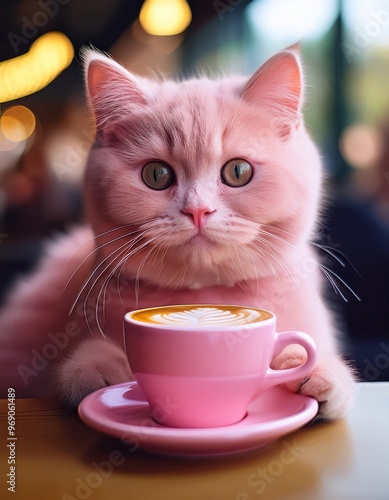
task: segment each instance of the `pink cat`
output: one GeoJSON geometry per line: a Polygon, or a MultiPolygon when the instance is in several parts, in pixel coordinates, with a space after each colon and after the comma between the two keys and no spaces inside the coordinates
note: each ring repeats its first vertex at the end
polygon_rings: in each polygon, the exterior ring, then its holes
{"type": "MultiPolygon", "coordinates": [[[[319,265],[309,243],[314,233],[320,200],[322,170],[319,154],[305,130],[302,117],[303,79],[298,48],[292,47],[272,57],[249,79],[240,77],[211,80],[205,78],[179,82],[167,81],[157,82],[135,77],[109,58],[93,51],[85,52],[86,81],[90,103],[95,116],[97,131],[86,169],[85,188],[86,208],[90,226],[75,229],[70,234],[51,245],[38,270],[15,288],[1,314],[0,359],[1,397],[8,387],[14,387],[18,396],[41,396],[59,390],[65,402],[74,406],[87,394],[103,386],[128,380],[132,376],[123,349],[123,314],[135,308],[180,303],[220,303],[256,306],[272,310],[278,315],[278,330],[301,330],[310,334],[318,345],[319,363],[309,379],[290,385],[290,389],[318,398],[321,416],[328,419],[342,418],[350,407],[353,391],[353,371],[339,358],[332,317],[320,295],[319,265]]],[[[272,363],[278,369],[303,363],[305,351],[297,347],[282,352],[272,363]]]]}

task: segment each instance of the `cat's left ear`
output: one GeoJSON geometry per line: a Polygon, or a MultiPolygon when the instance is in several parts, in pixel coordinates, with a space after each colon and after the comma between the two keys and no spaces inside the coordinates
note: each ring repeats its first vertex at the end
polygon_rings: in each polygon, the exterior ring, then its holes
{"type": "Polygon", "coordinates": [[[268,108],[271,113],[278,121],[290,126],[299,122],[301,118],[301,110],[303,98],[303,76],[300,55],[300,50],[297,44],[275,55],[266,61],[254,74],[250,79],[244,88],[240,97],[246,101],[264,108],[268,108]]]}
{"type": "Polygon", "coordinates": [[[146,85],[139,79],[106,55],[90,49],[85,49],[82,54],[84,65],[86,87],[91,107],[94,113],[96,120],[96,126],[98,130],[114,125],[128,116],[135,113],[148,105],[151,97],[146,85]]]}

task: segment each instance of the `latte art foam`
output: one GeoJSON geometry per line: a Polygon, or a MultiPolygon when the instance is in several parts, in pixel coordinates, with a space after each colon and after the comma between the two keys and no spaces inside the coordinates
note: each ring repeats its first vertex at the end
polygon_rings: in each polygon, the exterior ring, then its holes
{"type": "Polygon", "coordinates": [[[237,306],[204,306],[202,305],[197,307],[193,306],[180,306],[162,307],[139,311],[133,314],[133,319],[143,322],[163,325],[180,326],[202,326],[206,325],[213,326],[241,325],[266,320],[272,316],[267,312],[257,309],[246,308],[237,306]]]}
{"type": "Polygon", "coordinates": [[[186,310],[181,312],[175,312],[159,314],[155,314],[150,318],[157,323],[164,324],[203,324],[207,325],[218,324],[240,324],[253,321],[259,318],[259,312],[248,310],[243,310],[235,313],[228,310],[223,310],[216,308],[208,307],[210,308],[202,308],[186,310]]]}

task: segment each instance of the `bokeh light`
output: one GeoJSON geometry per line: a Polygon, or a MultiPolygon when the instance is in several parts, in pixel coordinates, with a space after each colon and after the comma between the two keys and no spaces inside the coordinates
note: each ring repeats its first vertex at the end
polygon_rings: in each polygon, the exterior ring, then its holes
{"type": "Polygon", "coordinates": [[[74,49],[72,44],[68,38],[63,33],[57,32],[50,32],[43,35],[34,41],[27,53],[6,61],[0,62],[0,80],[2,84],[0,88],[0,102],[6,102],[29,95],[42,89],[54,80],[65,68],[69,66],[74,56],[74,49]]]}
{"type": "Polygon", "coordinates": [[[192,17],[190,8],[186,0],[145,0],[140,12],[139,19],[141,25],[144,30],[151,35],[168,36],[175,35],[183,32],[190,24],[192,17]]]}
{"type": "Polygon", "coordinates": [[[302,39],[306,40],[319,38],[325,34],[334,22],[337,15],[337,0],[296,0],[292,1],[288,0],[255,0],[250,3],[246,9],[246,14],[248,21],[252,27],[254,33],[258,32],[262,34],[265,39],[270,40],[276,39],[286,44],[293,43],[302,39]]]}
{"type": "Polygon", "coordinates": [[[14,106],[7,109],[3,114],[0,120],[0,125],[2,133],[9,141],[19,142],[28,139],[33,133],[35,129],[36,123],[35,117],[31,110],[23,106],[14,106]]]}
{"type": "Polygon", "coordinates": [[[355,124],[346,128],[341,137],[339,146],[342,154],[346,161],[352,166],[356,168],[369,168],[375,165],[381,154],[382,150],[382,139],[377,129],[371,126],[363,124],[355,124]]]}

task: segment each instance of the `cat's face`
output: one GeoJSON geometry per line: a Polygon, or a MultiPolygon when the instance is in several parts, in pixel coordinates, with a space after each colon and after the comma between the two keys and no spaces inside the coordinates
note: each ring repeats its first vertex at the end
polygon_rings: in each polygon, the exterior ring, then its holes
{"type": "Polygon", "coordinates": [[[102,256],[119,271],[161,285],[179,287],[234,283],[273,274],[287,264],[286,254],[293,255],[311,232],[315,217],[320,181],[320,162],[315,149],[305,132],[300,116],[302,84],[298,57],[292,52],[282,52],[264,65],[251,79],[233,78],[214,81],[203,79],[176,83],[168,81],[157,83],[135,78],[109,59],[92,53],[88,57],[88,86],[91,103],[96,116],[98,133],[88,163],[86,179],[87,210],[96,234],[107,233],[100,240],[102,256]]]}

